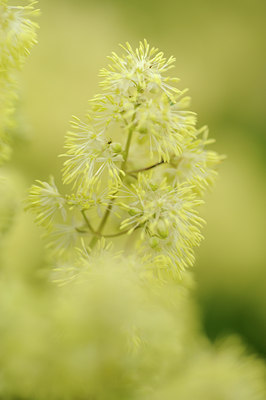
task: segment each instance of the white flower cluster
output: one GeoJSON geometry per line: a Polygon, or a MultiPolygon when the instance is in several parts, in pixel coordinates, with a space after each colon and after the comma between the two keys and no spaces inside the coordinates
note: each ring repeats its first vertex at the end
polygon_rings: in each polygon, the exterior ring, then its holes
{"type": "Polygon", "coordinates": [[[134,52],[128,43],[122,47],[125,53],[121,57],[114,53],[109,58],[111,63],[108,68],[100,70],[102,93],[91,100],[85,123],[75,116],[72,121],[71,130],[66,136],[63,172],[63,184],[72,184],[71,192],[55,202],[53,193],[51,201],[44,201],[45,187],[42,183],[38,192],[35,185],[30,192],[29,206],[37,215],[37,222],[44,223],[48,216],[59,216],[58,220],[50,220],[51,241],[55,242],[60,255],[74,237],[83,239],[78,243],[85,243],[88,237],[87,248],[92,249],[103,237],[107,240],[124,235],[133,235],[139,257],[155,269],[170,269],[174,274],[179,273],[194,262],[193,248],[199,245],[202,238],[200,229],[204,221],[199,217],[197,208],[202,202],[202,196],[206,188],[213,183],[216,173],[215,168],[223,158],[205,147],[213,141],[208,139],[207,127],[196,129],[196,115],[188,109],[189,98],[173,85],[179,79],[167,77],[166,72],[173,67],[174,58],[165,59],[163,53],[151,48],[145,39],[134,52]],[[71,229],[61,229],[63,237],[69,231],[71,240],[62,237],[62,246],[59,242],[58,228],[67,220],[71,229]],[[67,211],[67,218],[62,215],[62,203],[67,211]]]}

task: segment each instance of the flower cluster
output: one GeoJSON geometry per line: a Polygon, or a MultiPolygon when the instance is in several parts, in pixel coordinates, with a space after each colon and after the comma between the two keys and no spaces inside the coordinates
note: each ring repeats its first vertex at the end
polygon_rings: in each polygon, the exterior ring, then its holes
{"type": "Polygon", "coordinates": [[[83,263],[68,269],[68,284],[53,287],[49,285],[37,286],[17,278],[12,280],[3,277],[0,282],[0,310],[1,314],[0,335],[0,360],[1,376],[0,395],[2,399],[23,399],[27,400],[44,399],[58,400],[73,399],[109,399],[156,400],[166,399],[199,400],[229,399],[246,400],[265,400],[265,364],[254,356],[249,356],[240,342],[232,339],[218,345],[209,342],[199,324],[199,316],[186,287],[173,281],[163,284],[153,277],[144,281],[135,270],[139,264],[138,260],[130,262],[128,257],[106,260],[104,255],[93,259],[85,255],[83,263]]]}
{"type": "MultiPolygon", "coordinates": [[[[102,92],[90,101],[90,106],[84,121],[74,116],[71,125],[71,131],[66,134],[63,174],[63,184],[70,185],[70,193],[60,195],[54,183],[46,184],[41,182],[31,188],[28,202],[28,206],[36,215],[37,222],[45,227],[49,233],[51,247],[55,246],[62,257],[70,246],[86,246],[87,251],[92,251],[93,247],[103,239],[115,241],[116,237],[130,235],[141,261],[149,268],[171,270],[175,275],[194,263],[193,248],[198,246],[202,238],[200,229],[204,221],[198,216],[198,207],[202,202],[202,197],[207,187],[214,182],[216,175],[216,167],[222,159],[216,152],[208,150],[209,141],[207,128],[197,129],[195,113],[189,110],[189,98],[174,85],[179,79],[167,77],[166,72],[173,67],[174,58],[165,59],[163,53],[152,47],[144,40],[135,51],[127,42],[123,47],[124,53],[121,57],[114,53],[109,57],[110,65],[100,71],[102,92]]],[[[123,239],[115,242],[121,249],[123,239]]]]}
{"type": "Polygon", "coordinates": [[[16,95],[17,85],[14,77],[17,71],[21,69],[31,49],[37,42],[37,32],[38,25],[31,19],[40,13],[35,7],[37,1],[28,1],[25,6],[13,6],[8,4],[8,0],[0,0],[0,164],[8,159],[10,154],[10,130],[14,123],[12,117],[14,110],[14,103],[16,99],[16,95]]]}
{"type": "Polygon", "coordinates": [[[192,187],[182,184],[174,186],[170,186],[165,177],[159,184],[152,183],[150,177],[139,174],[137,184],[132,184],[131,190],[127,190],[128,194],[126,203],[121,202],[121,207],[128,211],[130,216],[122,221],[121,229],[129,228],[129,232],[132,232],[138,228],[141,230],[141,239],[140,246],[143,250],[146,260],[159,265],[164,265],[166,261],[175,270],[183,269],[187,265],[192,265],[194,261],[193,253],[191,249],[199,244],[202,237],[200,233],[200,228],[204,222],[198,215],[196,208],[202,203],[192,192],[192,187]]]}

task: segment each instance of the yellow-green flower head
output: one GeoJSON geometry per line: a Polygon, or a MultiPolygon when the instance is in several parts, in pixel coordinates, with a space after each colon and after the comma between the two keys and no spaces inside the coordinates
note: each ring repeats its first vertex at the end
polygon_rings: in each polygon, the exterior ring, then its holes
{"type": "Polygon", "coordinates": [[[150,259],[156,262],[160,262],[163,267],[167,266],[173,268],[177,271],[184,269],[187,265],[193,265],[194,259],[192,248],[200,244],[202,237],[200,233],[200,228],[204,222],[198,215],[197,207],[203,202],[197,199],[188,185],[169,186],[165,178],[158,184],[152,182],[151,176],[139,175],[137,184],[132,184],[132,189],[128,193],[129,203],[121,203],[121,207],[126,209],[131,216],[121,222],[121,229],[129,229],[133,231],[137,229],[141,229],[141,248],[145,247],[145,261],[150,259]]]}
{"type": "Polygon", "coordinates": [[[30,2],[24,6],[9,6],[7,1],[1,1],[0,4],[0,68],[1,72],[8,71],[10,68],[15,69],[19,69],[23,64],[31,49],[37,42],[37,36],[36,31],[39,25],[30,19],[39,14],[39,10],[36,10],[34,6],[37,4],[37,1],[30,2]]]}
{"type": "Polygon", "coordinates": [[[73,131],[68,132],[65,143],[65,147],[68,151],[63,155],[68,159],[64,162],[63,175],[63,182],[67,184],[73,182],[73,187],[77,187],[77,191],[83,191],[85,187],[87,190],[104,172],[108,173],[110,180],[110,184],[115,183],[120,181],[120,177],[123,173],[120,169],[120,165],[123,160],[122,155],[117,151],[119,147],[115,147],[105,139],[103,130],[99,131],[92,125],[81,122],[78,118],[74,117],[72,124],[73,131]]]}
{"type": "Polygon", "coordinates": [[[110,200],[110,192],[109,188],[102,190],[100,181],[98,181],[87,190],[81,192],[73,193],[66,196],[67,203],[70,207],[70,209],[77,206],[81,210],[95,210],[98,214],[99,217],[102,216],[102,208],[108,206],[108,200],[110,200]]]}
{"type": "MultiPolygon", "coordinates": [[[[145,41],[134,52],[129,44],[123,47],[125,54],[120,57],[114,53],[111,57],[112,64],[100,73],[105,78],[101,85],[105,90],[91,100],[85,122],[74,116],[70,131],[66,134],[63,173],[63,184],[72,184],[70,191],[64,198],[67,215],[66,221],[60,220],[52,221],[51,247],[55,247],[62,255],[64,246],[70,248],[83,242],[91,249],[103,238],[109,240],[118,236],[134,233],[134,238],[140,237],[139,253],[145,262],[156,269],[169,268],[175,275],[194,263],[194,247],[199,245],[202,238],[200,228],[203,222],[196,209],[202,203],[200,199],[205,188],[214,181],[216,174],[215,167],[222,158],[205,147],[212,141],[207,138],[207,129],[196,130],[196,114],[189,110],[189,97],[184,96],[186,90],[181,91],[169,85],[170,80],[165,74],[172,66],[174,58],[165,59],[163,55],[145,41]],[[152,175],[146,176],[148,170],[152,170],[152,175]],[[125,217],[125,210],[130,215],[125,217]]],[[[37,210],[32,196],[33,207],[40,215],[39,220],[48,220],[48,216],[58,207],[49,203],[51,209],[37,210]]]]}
{"type": "Polygon", "coordinates": [[[182,110],[180,100],[173,104],[164,93],[160,97],[150,98],[140,104],[140,105],[135,112],[136,130],[140,135],[140,140],[144,139],[143,143],[145,143],[145,138],[149,145],[149,150],[151,159],[155,155],[164,161],[170,162],[170,154],[174,154],[178,156],[182,153],[182,144],[186,138],[194,135],[196,119],[195,115],[193,112],[182,110]]]}
{"type": "Polygon", "coordinates": [[[55,257],[63,257],[67,258],[71,257],[72,253],[74,252],[75,248],[81,244],[80,237],[74,223],[75,222],[67,224],[66,223],[62,224],[55,224],[51,225],[49,231],[46,232],[44,236],[47,240],[47,244],[46,247],[51,250],[51,254],[55,257]]]}
{"type": "Polygon", "coordinates": [[[37,224],[41,225],[45,227],[49,227],[52,223],[55,217],[58,212],[60,213],[63,219],[66,219],[65,200],[61,195],[58,190],[55,184],[53,177],[50,177],[50,183],[39,181],[37,181],[38,185],[32,185],[30,190],[26,208],[31,210],[36,216],[35,220],[37,224]]]}
{"type": "Polygon", "coordinates": [[[208,145],[215,141],[212,139],[208,139],[208,129],[205,125],[195,133],[196,139],[189,138],[182,146],[180,157],[175,156],[171,156],[170,162],[165,171],[172,184],[182,183],[186,181],[195,186],[199,193],[203,193],[207,187],[213,185],[218,174],[216,170],[217,167],[225,157],[217,154],[215,151],[207,150],[208,145]]]}
{"type": "Polygon", "coordinates": [[[171,67],[175,59],[171,56],[168,61],[163,57],[163,53],[154,48],[150,49],[148,44],[144,39],[144,43],[140,42],[140,46],[134,52],[128,43],[122,47],[125,53],[121,58],[114,53],[110,58],[113,63],[109,68],[101,70],[100,76],[104,76],[105,80],[100,85],[107,90],[107,94],[95,96],[91,103],[90,116],[102,127],[118,122],[120,126],[126,127],[132,124],[135,134],[145,141],[145,135],[149,146],[150,156],[160,157],[165,161],[169,161],[171,152],[178,156],[185,138],[194,134],[196,119],[196,114],[185,109],[189,106],[188,97],[182,98],[185,92],[167,84],[168,80],[175,82],[179,79],[165,77],[164,73],[171,67]]]}
{"type": "Polygon", "coordinates": [[[108,69],[102,69],[99,75],[105,78],[100,84],[103,88],[111,93],[120,93],[124,95],[130,94],[130,89],[137,89],[138,93],[149,92],[156,90],[163,90],[170,98],[175,93],[179,93],[179,90],[168,84],[172,81],[177,81],[173,78],[165,77],[164,73],[173,67],[174,57],[170,57],[167,61],[162,52],[158,52],[158,49],[152,47],[152,49],[145,39],[144,42],[140,42],[139,47],[134,51],[128,42],[125,46],[121,45],[125,53],[122,57],[113,52],[109,59],[113,63],[109,65],[108,69]]]}

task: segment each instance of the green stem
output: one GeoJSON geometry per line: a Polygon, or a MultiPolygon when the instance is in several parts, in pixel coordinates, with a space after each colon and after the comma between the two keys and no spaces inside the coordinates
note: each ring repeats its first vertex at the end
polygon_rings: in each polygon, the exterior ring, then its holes
{"type": "Polygon", "coordinates": [[[139,169],[134,170],[126,172],[126,174],[131,175],[141,172],[147,171],[156,167],[160,165],[165,163],[165,161],[161,160],[161,161],[154,164],[150,166],[139,169]]]}
{"type": "Polygon", "coordinates": [[[129,131],[127,140],[124,153],[124,159],[122,164],[121,167],[122,170],[125,171],[125,167],[128,159],[129,151],[130,146],[134,129],[134,127],[131,127],[129,131]]]}
{"type": "Polygon", "coordinates": [[[98,237],[97,235],[94,235],[91,240],[89,244],[89,248],[92,249],[93,249],[96,243],[97,243],[98,237]]]}
{"type": "Polygon", "coordinates": [[[115,199],[114,197],[110,200],[104,215],[97,230],[97,232],[99,235],[102,231],[106,223],[112,209],[113,203],[115,199]]]}
{"type": "MultiPolygon", "coordinates": [[[[98,237],[109,238],[118,237],[127,234],[130,230],[131,229],[126,229],[128,230],[121,231],[117,233],[111,234],[105,234],[99,233],[95,231],[94,230],[93,234],[98,237]]],[[[88,234],[88,231],[84,230],[81,229],[76,227],[77,228],[75,228],[78,233],[84,234],[88,234]]],[[[137,229],[136,227],[135,229],[137,229]]]]}
{"type": "Polygon", "coordinates": [[[88,218],[85,212],[85,210],[82,210],[81,213],[86,223],[86,224],[91,232],[94,234],[95,234],[95,231],[90,223],[88,218]]]}
{"type": "MultiPolygon", "coordinates": [[[[131,229],[132,228],[128,229],[127,229],[123,231],[113,234],[108,234],[102,235],[103,237],[108,238],[116,237],[121,236],[128,233],[131,229]]],[[[138,225],[135,229],[135,230],[138,229],[138,225]]]]}
{"type": "MultiPolygon", "coordinates": [[[[88,246],[92,249],[95,245],[97,242],[97,237],[101,236],[108,237],[113,237],[122,235],[124,232],[123,233],[119,232],[118,234],[110,235],[103,235],[101,234],[106,224],[111,212],[115,198],[116,197],[112,197],[108,205],[103,217],[97,230],[93,232],[94,236],[91,240],[88,246]]],[[[124,159],[121,166],[121,170],[124,171],[125,169],[128,158],[130,145],[131,143],[132,136],[134,129],[134,124],[130,129],[128,133],[128,136],[124,152],[124,159]]],[[[123,179],[123,175],[121,173],[121,179],[123,179]]],[[[132,121],[133,119],[134,121],[134,115],[133,117],[132,121]]]]}

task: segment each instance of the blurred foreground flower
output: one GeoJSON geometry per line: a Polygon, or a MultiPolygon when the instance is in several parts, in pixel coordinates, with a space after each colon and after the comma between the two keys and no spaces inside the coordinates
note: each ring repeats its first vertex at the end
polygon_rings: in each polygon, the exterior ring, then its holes
{"type": "Polygon", "coordinates": [[[0,286],[0,311],[1,315],[0,330],[0,366],[1,372],[0,397],[4,399],[24,398],[28,400],[43,399],[129,399],[144,400],[153,399],[212,400],[216,399],[263,400],[263,379],[264,367],[260,362],[245,355],[238,344],[226,345],[219,349],[209,344],[201,332],[196,310],[191,300],[188,288],[173,281],[163,284],[154,277],[140,278],[136,259],[123,258],[112,262],[110,255],[108,263],[104,257],[95,257],[79,275],[79,279],[60,287],[39,287],[16,280],[2,280],[0,286]]]}
{"type": "Polygon", "coordinates": [[[10,5],[11,2],[7,0],[0,0],[0,164],[9,158],[11,150],[10,145],[11,137],[10,132],[14,124],[14,116],[15,104],[17,97],[17,91],[16,72],[20,70],[29,54],[31,49],[37,42],[37,36],[36,32],[38,27],[37,23],[31,19],[39,14],[39,10],[35,9],[36,1],[24,1],[25,6],[16,6],[10,5]]]}

